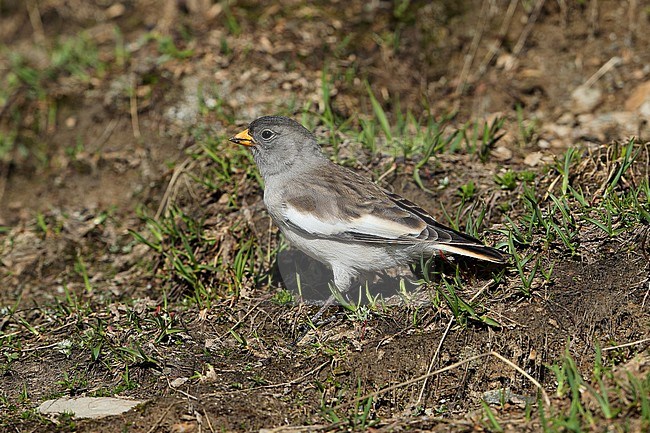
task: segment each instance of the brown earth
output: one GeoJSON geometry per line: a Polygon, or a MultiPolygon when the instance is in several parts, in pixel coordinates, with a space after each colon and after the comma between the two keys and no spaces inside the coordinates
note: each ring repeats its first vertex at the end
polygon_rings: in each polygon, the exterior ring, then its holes
{"type": "MultiPolygon", "coordinates": [[[[460,324],[442,300],[425,308],[394,306],[363,320],[329,312],[330,321],[295,344],[315,306],[282,306],[272,300],[281,287],[269,256],[280,241],[261,205],[261,190],[251,172],[233,163],[230,180],[217,190],[201,186],[187,174],[209,174],[215,164],[191,157],[210,136],[223,138],[214,148],[226,157],[245,158],[222,140],[262,113],[307,114],[320,137],[330,141],[333,135],[319,116],[327,110],[321,80],[324,69],[332,82],[331,108],[339,119],[352,118],[351,129],[360,131],[359,119],[372,116],[365,80],[394,122],[399,110],[439,117],[457,110],[449,128],[460,128],[468,121],[506,116],[505,133],[485,163],[469,152],[440,155],[421,170],[426,191],[413,183],[413,160],[363,151],[353,137],[345,136],[336,157],[379,182],[429,210],[443,222],[442,202],[450,214],[458,211],[458,188],[473,180],[478,190],[475,202],[488,204],[483,228],[505,229],[505,214],[514,219],[523,214],[521,185],[512,191],[499,188],[492,178],[507,171],[532,171],[539,191],[552,191],[558,183],[551,162],[573,145],[581,146],[584,165],[576,164],[571,181],[595,199],[616,161],[607,160],[612,143],[631,134],[647,139],[648,126],[636,101],[650,78],[649,1],[483,2],[308,2],[295,0],[278,3],[189,1],[185,2],[45,0],[0,2],[0,74],[7,89],[17,52],[33,70],[51,72],[38,84],[43,96],[31,97],[29,84],[17,85],[0,108],[2,137],[16,133],[16,145],[0,157],[0,351],[0,430],[37,432],[46,426],[59,431],[252,431],[295,426],[295,431],[365,429],[352,421],[357,398],[492,350],[515,363],[553,395],[556,376],[547,368],[568,352],[586,377],[593,370],[595,349],[648,339],[650,332],[647,225],[637,224],[613,238],[583,226],[577,236],[579,249],[573,256],[557,241],[547,245],[540,239],[517,246],[523,254],[532,254],[552,276],[536,278],[530,296],[523,295],[515,269],[507,269],[501,282],[481,291],[493,273],[461,261],[464,300],[478,293],[477,306],[501,325],[495,328],[475,319],[460,324]],[[255,248],[242,286],[235,284],[232,272],[202,272],[201,279],[215,294],[209,306],[192,303],[187,284],[163,257],[135,240],[130,231],[146,233],[144,218],[174,204],[201,224],[203,242],[191,245],[202,264],[233,262],[241,242],[251,238],[255,248]],[[43,419],[22,414],[52,396],[114,395],[145,399],[147,403],[119,417],[96,420],[43,419]],[[49,53],[58,42],[82,37],[96,46],[97,63],[86,65],[87,80],[53,63],[49,53]],[[596,106],[584,108],[570,94],[614,58],[592,85],[602,93],[596,106]],[[160,45],[167,36],[179,50],[192,50],[187,56],[160,45]],[[101,342],[100,357],[95,361],[86,349],[101,342]],[[56,344],[67,338],[74,343],[68,352],[56,344]],[[429,366],[442,338],[441,350],[429,366]]],[[[430,378],[379,393],[371,404],[375,431],[488,431],[480,402],[485,392],[503,388],[536,402],[539,392],[531,381],[492,356],[467,363],[430,378]]],[[[506,431],[539,431],[539,420],[527,420],[522,405],[509,401],[493,408],[506,431]]],[[[608,351],[610,366],[626,366],[649,347],[647,342],[608,351]]],[[[648,145],[625,181],[631,186],[648,174],[648,145]]],[[[494,230],[485,239],[495,245],[506,238],[494,230]]],[[[640,363],[638,369],[647,378],[648,364],[640,363]]],[[[635,420],[626,431],[641,431],[635,420]]]]}

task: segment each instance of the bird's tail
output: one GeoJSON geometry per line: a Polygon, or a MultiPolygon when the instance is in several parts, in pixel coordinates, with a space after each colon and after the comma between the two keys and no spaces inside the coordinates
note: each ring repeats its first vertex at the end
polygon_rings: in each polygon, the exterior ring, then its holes
{"type": "Polygon", "coordinates": [[[498,264],[503,264],[507,262],[508,255],[494,248],[483,245],[469,244],[457,244],[459,243],[451,244],[440,243],[436,245],[437,249],[444,252],[461,255],[498,264]]]}

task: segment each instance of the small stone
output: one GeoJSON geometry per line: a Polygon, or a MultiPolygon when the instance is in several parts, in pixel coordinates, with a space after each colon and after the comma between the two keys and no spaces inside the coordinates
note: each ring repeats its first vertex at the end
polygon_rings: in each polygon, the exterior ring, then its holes
{"type": "Polygon", "coordinates": [[[107,18],[111,19],[119,17],[123,15],[126,9],[124,5],[120,3],[115,3],[106,9],[106,14],[107,18]]]}
{"type": "Polygon", "coordinates": [[[632,92],[629,97],[625,102],[624,106],[626,111],[636,111],[640,109],[645,103],[650,103],[650,80],[637,86],[632,92]]]}
{"type": "Polygon", "coordinates": [[[638,134],[640,116],[635,113],[624,111],[611,112],[601,114],[592,117],[586,116],[580,118],[580,125],[574,132],[575,138],[586,137],[592,137],[602,142],[622,137],[626,137],[638,134]]]}
{"type": "Polygon", "coordinates": [[[554,139],[549,142],[551,147],[557,149],[563,149],[568,147],[567,143],[564,141],[560,139],[554,139]]]}
{"type": "Polygon", "coordinates": [[[195,422],[183,422],[179,423],[176,423],[171,425],[170,430],[172,433],[188,433],[195,432],[197,429],[197,423],[195,422]]]}
{"type": "Polygon", "coordinates": [[[213,20],[221,14],[223,10],[223,5],[219,3],[217,3],[212,6],[211,6],[206,15],[209,20],[213,20]]]}
{"type": "Polygon", "coordinates": [[[578,116],[577,115],[577,120],[578,124],[583,124],[591,122],[595,119],[595,116],[592,114],[582,114],[578,116]]]}
{"type": "Polygon", "coordinates": [[[650,121],[650,100],[645,102],[639,107],[638,111],[641,116],[645,117],[645,118],[649,123],[650,121]]]}
{"type": "Polygon", "coordinates": [[[506,71],[510,71],[514,69],[518,66],[518,61],[516,57],[508,53],[500,55],[497,59],[496,64],[497,67],[502,69],[506,71]]]}
{"type": "Polygon", "coordinates": [[[219,339],[213,338],[207,338],[204,345],[205,349],[210,350],[219,347],[220,343],[219,344],[219,339]]]}
{"type": "Polygon", "coordinates": [[[176,388],[180,387],[181,386],[186,383],[189,379],[186,377],[179,377],[170,382],[171,387],[176,388]]]}
{"type": "Polygon", "coordinates": [[[513,155],[513,152],[509,149],[503,146],[499,146],[494,149],[493,149],[491,153],[493,157],[500,161],[505,161],[511,159],[513,155]]]}
{"type": "Polygon", "coordinates": [[[543,155],[541,152],[533,152],[529,154],[524,158],[524,164],[525,164],[532,167],[536,166],[542,161],[543,155]]]}
{"type": "Polygon", "coordinates": [[[572,92],[571,96],[573,103],[573,109],[579,113],[586,113],[591,112],[599,105],[602,100],[602,93],[599,89],[592,87],[579,86],[572,92]]]}
{"type": "Polygon", "coordinates": [[[70,129],[74,128],[76,126],[77,122],[77,118],[73,116],[69,116],[71,117],[66,118],[65,122],[65,126],[70,129]]]}
{"type": "Polygon", "coordinates": [[[573,127],[565,125],[560,125],[551,123],[544,125],[544,130],[549,133],[554,137],[561,138],[565,138],[570,137],[573,127]]]}
{"type": "Polygon", "coordinates": [[[213,366],[208,364],[208,367],[206,372],[201,381],[214,382],[217,380],[217,375],[215,370],[213,366]]]}
{"type": "Polygon", "coordinates": [[[571,125],[574,123],[575,119],[573,114],[568,112],[559,117],[556,122],[557,124],[562,125],[571,125]]]}
{"type": "Polygon", "coordinates": [[[37,408],[41,414],[53,414],[72,413],[74,418],[100,418],[108,416],[118,415],[125,412],[144,402],[140,400],[129,400],[120,398],[108,397],[98,397],[94,398],[88,397],[80,398],[62,398],[45,401],[37,408]]]}

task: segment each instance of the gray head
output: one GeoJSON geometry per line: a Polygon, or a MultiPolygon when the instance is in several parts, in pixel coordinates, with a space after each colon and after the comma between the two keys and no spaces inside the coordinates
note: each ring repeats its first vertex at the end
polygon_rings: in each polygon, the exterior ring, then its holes
{"type": "Polygon", "coordinates": [[[232,137],[230,141],[247,146],[251,149],[256,163],[263,177],[298,168],[323,159],[323,155],[314,135],[300,124],[292,119],[280,116],[264,116],[253,121],[247,129],[232,137]]]}

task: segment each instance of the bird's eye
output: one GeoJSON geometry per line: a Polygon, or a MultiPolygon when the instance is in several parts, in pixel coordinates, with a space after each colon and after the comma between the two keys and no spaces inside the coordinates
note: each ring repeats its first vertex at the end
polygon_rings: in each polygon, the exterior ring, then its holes
{"type": "Polygon", "coordinates": [[[271,130],[267,129],[262,131],[261,136],[264,140],[267,140],[271,138],[274,134],[271,130]]]}

